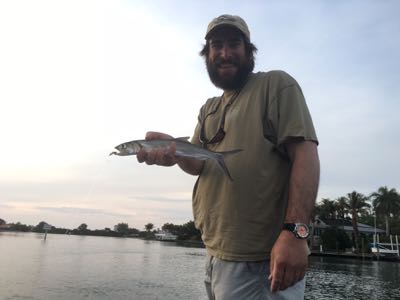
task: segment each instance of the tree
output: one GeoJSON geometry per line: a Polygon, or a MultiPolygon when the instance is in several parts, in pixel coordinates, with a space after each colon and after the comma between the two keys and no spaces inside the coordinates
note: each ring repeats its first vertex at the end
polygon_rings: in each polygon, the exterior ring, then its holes
{"type": "Polygon", "coordinates": [[[43,232],[44,230],[44,228],[43,228],[46,223],[47,225],[47,223],[43,221],[42,220],[39,224],[34,227],[33,231],[38,232],[43,232]]]}
{"type": "Polygon", "coordinates": [[[17,224],[11,224],[11,226],[12,230],[26,232],[31,231],[32,227],[33,226],[27,226],[29,225],[22,224],[19,222],[15,223],[17,224]]]}
{"type": "Polygon", "coordinates": [[[86,231],[88,227],[88,225],[84,223],[83,223],[77,228],[79,232],[80,231],[86,231]]]}
{"type": "Polygon", "coordinates": [[[154,228],[154,224],[150,223],[149,223],[145,225],[145,228],[147,232],[149,232],[154,228]]]}
{"type": "Polygon", "coordinates": [[[336,217],[342,219],[344,219],[347,215],[349,211],[346,205],[346,197],[340,197],[338,198],[337,198],[334,204],[335,205],[336,217]]]}
{"type": "Polygon", "coordinates": [[[172,234],[178,235],[180,231],[181,227],[180,229],[181,226],[172,224],[173,223],[165,223],[161,228],[163,231],[168,232],[172,234]]]}
{"type": "Polygon", "coordinates": [[[183,223],[184,234],[185,234],[184,238],[186,239],[197,240],[201,240],[201,233],[195,226],[195,225],[194,221],[190,221],[184,224],[183,223]]]}
{"type": "Polygon", "coordinates": [[[129,225],[126,223],[120,223],[118,224],[117,224],[115,228],[117,232],[123,234],[127,234],[129,231],[129,225]]]}
{"type": "Polygon", "coordinates": [[[323,198],[321,202],[315,206],[314,215],[324,219],[332,219],[336,218],[336,210],[335,203],[334,201],[329,199],[330,198],[323,198]]]}
{"type": "Polygon", "coordinates": [[[358,219],[358,215],[368,213],[368,212],[367,208],[371,206],[366,202],[367,198],[362,194],[355,191],[351,193],[347,194],[346,203],[346,207],[348,208],[350,213],[352,217],[352,224],[353,228],[354,240],[356,251],[360,250],[359,249],[359,242],[358,219]]]}
{"type": "Polygon", "coordinates": [[[4,225],[7,223],[2,219],[0,217],[0,225],[4,225]]]}
{"type": "Polygon", "coordinates": [[[383,216],[385,220],[386,230],[386,235],[390,235],[389,221],[390,217],[400,212],[400,196],[394,188],[389,190],[386,186],[378,188],[378,191],[371,194],[370,197],[371,198],[375,213],[378,216],[383,216]]]}
{"type": "Polygon", "coordinates": [[[162,230],[173,234],[178,236],[178,240],[201,240],[201,234],[199,230],[195,228],[195,226],[194,221],[190,221],[182,225],[175,225],[171,223],[166,223],[162,226],[162,230]]]}

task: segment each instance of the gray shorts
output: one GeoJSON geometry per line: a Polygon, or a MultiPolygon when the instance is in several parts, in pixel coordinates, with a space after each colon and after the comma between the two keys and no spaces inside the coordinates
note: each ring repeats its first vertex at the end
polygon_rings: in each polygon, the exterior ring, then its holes
{"type": "Polygon", "coordinates": [[[269,260],[253,262],[239,262],[222,260],[208,255],[206,263],[206,273],[205,284],[209,300],[287,300],[299,300],[304,299],[305,279],[298,282],[285,290],[274,293],[270,293],[270,283],[268,279],[269,273],[269,260]]]}

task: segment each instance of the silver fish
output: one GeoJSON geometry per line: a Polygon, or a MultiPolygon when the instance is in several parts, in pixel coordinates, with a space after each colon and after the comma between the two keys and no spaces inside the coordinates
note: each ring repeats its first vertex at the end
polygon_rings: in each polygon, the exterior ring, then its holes
{"type": "Polygon", "coordinates": [[[146,151],[150,151],[157,148],[165,148],[169,147],[172,143],[176,143],[176,156],[185,157],[189,157],[194,158],[199,160],[203,160],[214,159],[218,164],[218,165],[224,173],[232,182],[233,180],[225,163],[224,158],[229,155],[242,151],[242,149],[238,149],[229,151],[220,152],[216,152],[205,149],[201,147],[188,142],[189,137],[179,137],[181,138],[167,139],[141,140],[134,140],[129,142],[123,143],[115,147],[119,152],[114,151],[109,154],[112,155],[120,155],[118,156],[136,155],[142,148],[146,151]]]}

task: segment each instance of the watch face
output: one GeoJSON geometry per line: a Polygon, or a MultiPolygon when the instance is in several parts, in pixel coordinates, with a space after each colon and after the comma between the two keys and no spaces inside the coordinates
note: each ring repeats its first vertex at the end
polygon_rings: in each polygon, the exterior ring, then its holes
{"type": "Polygon", "coordinates": [[[296,232],[299,237],[302,238],[307,238],[309,234],[309,230],[308,229],[305,225],[301,224],[297,224],[296,228],[296,232]]]}

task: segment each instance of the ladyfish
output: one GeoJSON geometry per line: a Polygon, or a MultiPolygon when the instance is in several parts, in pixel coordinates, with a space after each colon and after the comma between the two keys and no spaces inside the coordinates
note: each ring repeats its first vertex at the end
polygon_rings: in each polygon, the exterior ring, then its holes
{"type": "Polygon", "coordinates": [[[232,182],[233,180],[225,163],[224,158],[229,155],[242,151],[242,149],[238,149],[229,151],[219,152],[214,152],[188,142],[189,137],[179,137],[181,138],[167,139],[139,140],[134,140],[129,142],[123,143],[115,147],[119,152],[111,152],[110,155],[118,155],[120,156],[135,155],[142,149],[150,151],[156,148],[165,148],[169,147],[172,143],[176,143],[176,156],[185,157],[189,157],[194,158],[199,160],[203,160],[214,159],[218,164],[218,165],[224,173],[232,182]]]}

